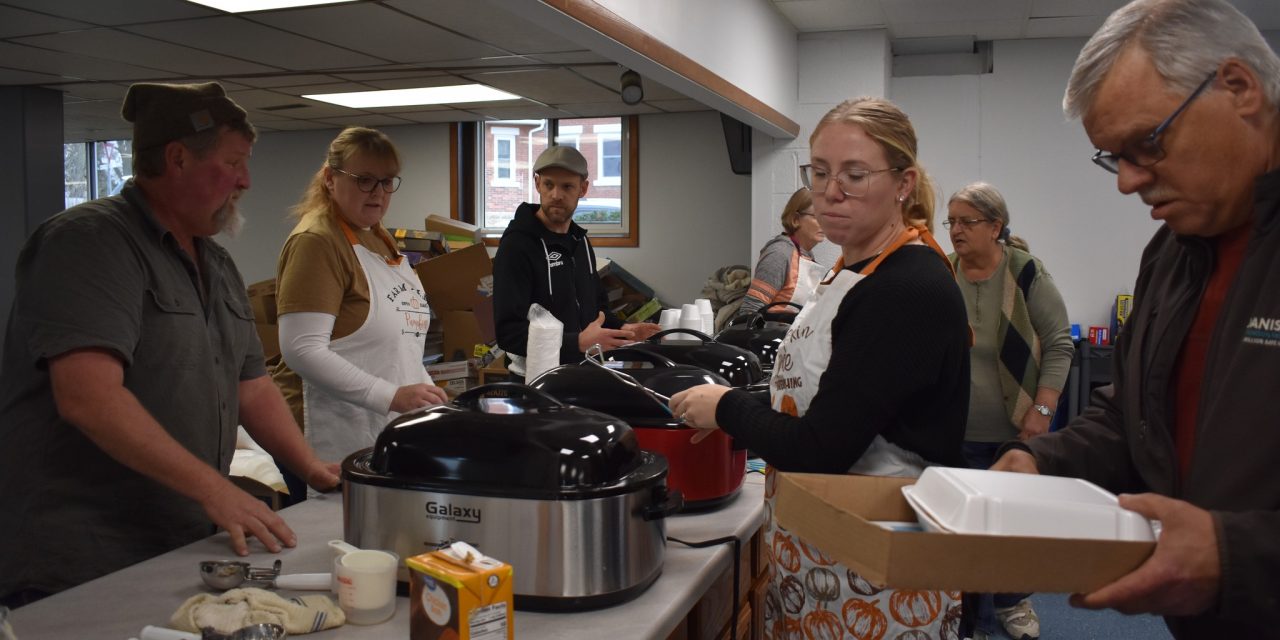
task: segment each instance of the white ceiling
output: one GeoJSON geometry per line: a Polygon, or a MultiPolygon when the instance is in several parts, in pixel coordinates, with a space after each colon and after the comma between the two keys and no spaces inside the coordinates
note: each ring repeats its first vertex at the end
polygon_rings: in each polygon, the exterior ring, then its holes
{"type": "MultiPolygon", "coordinates": [[[[489,0],[361,0],[325,6],[231,15],[181,0],[0,0],[0,85],[39,85],[64,91],[64,139],[72,141],[129,137],[131,131],[118,112],[130,82],[219,80],[264,131],[330,128],[354,123],[375,126],[500,118],[597,116],[705,110],[705,106],[646,77],[644,103],[625,106],[619,96],[620,66],[579,44],[515,16],[489,0]],[[350,109],[300,98],[302,94],[456,84],[475,81],[524,96],[522,100],[491,103],[369,109],[350,109]]],[[[772,0],[781,13],[802,32],[871,28],[887,28],[896,50],[927,51],[933,38],[939,42],[1048,37],[1082,37],[1091,34],[1123,0],[772,0]]],[[[1280,29],[1280,3],[1275,0],[1234,0],[1263,29],[1280,29]]]]}

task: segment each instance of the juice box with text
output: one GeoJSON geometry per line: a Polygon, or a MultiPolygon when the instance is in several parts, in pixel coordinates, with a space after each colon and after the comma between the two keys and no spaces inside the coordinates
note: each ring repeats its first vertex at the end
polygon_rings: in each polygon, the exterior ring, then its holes
{"type": "Polygon", "coordinates": [[[509,564],[484,556],[461,559],[448,550],[439,550],[408,558],[406,563],[410,569],[410,640],[514,640],[512,569],[509,564]]]}

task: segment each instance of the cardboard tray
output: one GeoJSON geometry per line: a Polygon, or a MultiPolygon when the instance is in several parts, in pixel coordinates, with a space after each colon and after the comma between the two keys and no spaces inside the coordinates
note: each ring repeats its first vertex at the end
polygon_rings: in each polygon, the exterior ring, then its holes
{"type": "Polygon", "coordinates": [[[775,517],[779,524],[820,549],[828,556],[857,571],[865,580],[879,587],[980,592],[1034,592],[1087,593],[1105,585],[1138,568],[1154,550],[1153,542],[1114,541],[889,531],[872,521],[916,521],[916,516],[901,493],[901,487],[915,483],[913,478],[781,473],[776,481],[775,517]]]}

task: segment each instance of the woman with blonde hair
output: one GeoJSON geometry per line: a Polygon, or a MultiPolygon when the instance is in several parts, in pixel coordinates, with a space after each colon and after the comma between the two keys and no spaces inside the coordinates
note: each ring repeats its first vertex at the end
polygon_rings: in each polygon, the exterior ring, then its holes
{"type": "MultiPolygon", "coordinates": [[[[906,115],[885,99],[861,98],[840,103],[819,122],[810,140],[810,163],[801,167],[804,184],[813,192],[815,213],[828,239],[841,247],[841,258],[798,315],[777,355],[768,407],[746,392],[713,385],[697,386],[672,397],[672,411],[698,430],[721,429],[765,459],[774,470],[916,477],[930,464],[964,466],[961,450],[969,392],[968,362],[970,337],[963,303],[948,261],[930,233],[934,199],[932,183],[917,160],[916,134],[906,115]]],[[[765,598],[766,635],[775,638],[810,637],[956,638],[961,620],[957,594],[939,591],[880,591],[791,532],[782,529],[772,520],[776,472],[767,474],[765,496],[770,505],[765,539],[771,543],[771,582],[765,598]]]]}
{"type": "MultiPolygon", "coordinates": [[[[963,187],[949,199],[946,225],[956,252],[950,255],[975,339],[971,360],[971,393],[963,452],[970,467],[989,469],[1001,445],[1012,438],[1027,439],[1048,431],[1074,355],[1065,304],[1043,264],[1029,253],[1027,242],[1011,234],[1008,207],[1001,193],[989,183],[977,182],[963,187]]],[[[978,628],[992,635],[997,620],[1012,638],[1039,638],[1039,619],[1025,593],[981,594],[976,611],[978,628]]]]}
{"type": "Polygon", "coordinates": [[[324,458],[341,460],[354,451],[370,445],[392,416],[448,400],[443,390],[433,384],[421,361],[430,314],[420,281],[381,222],[401,181],[399,154],[385,134],[370,128],[353,127],[343,130],[330,144],[326,158],[293,211],[298,221],[283,247],[278,263],[277,296],[282,361],[273,373],[313,448],[324,458]]]}
{"type": "MultiPolygon", "coordinates": [[[[814,261],[812,249],[826,237],[814,214],[812,191],[802,187],[792,194],[784,208],[781,217],[783,232],[769,241],[761,250],[749,288],[737,313],[738,316],[750,315],[772,304],[791,303],[802,307],[826,270],[814,261]]],[[[784,313],[794,316],[795,308],[780,306],[769,310],[770,313],[784,313]]]]}

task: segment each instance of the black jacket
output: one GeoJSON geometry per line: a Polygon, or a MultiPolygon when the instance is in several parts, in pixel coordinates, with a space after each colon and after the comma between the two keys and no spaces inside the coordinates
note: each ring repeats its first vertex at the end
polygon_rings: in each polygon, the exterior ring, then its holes
{"type": "Polygon", "coordinates": [[[1064,429],[1027,441],[1042,473],[1085,478],[1113,491],[1153,492],[1184,500],[1212,512],[1217,532],[1222,574],[1218,605],[1199,616],[1166,619],[1176,638],[1273,638],[1280,623],[1280,474],[1275,473],[1280,454],[1280,431],[1277,427],[1275,392],[1280,372],[1280,179],[1279,170],[1257,178],[1252,230],[1243,260],[1215,324],[1204,369],[1194,451],[1187,477],[1179,478],[1173,432],[1175,400],[1172,387],[1180,351],[1197,311],[1215,259],[1213,244],[1201,238],[1176,236],[1167,226],[1159,229],[1145,250],[1135,288],[1134,309],[1118,339],[1112,363],[1114,384],[1095,390],[1090,407],[1064,429]]]}
{"type": "Polygon", "coordinates": [[[531,304],[537,303],[549,310],[565,326],[560,357],[561,364],[580,361],[584,355],[578,350],[578,334],[603,311],[605,315],[604,327],[620,328],[624,322],[611,314],[607,306],[607,298],[596,271],[596,260],[585,229],[571,222],[567,235],[551,232],[537,217],[538,204],[522,203],[504,232],[494,262],[494,317],[498,344],[504,351],[522,356],[527,355],[528,313],[531,304]]]}

